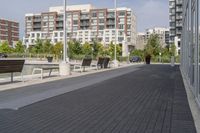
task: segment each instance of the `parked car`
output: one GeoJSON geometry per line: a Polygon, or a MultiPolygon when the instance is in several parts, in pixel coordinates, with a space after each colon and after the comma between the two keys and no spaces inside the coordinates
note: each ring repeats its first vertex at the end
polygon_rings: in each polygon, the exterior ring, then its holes
{"type": "Polygon", "coordinates": [[[133,56],[130,60],[130,62],[141,62],[141,58],[138,56],[133,56]]]}
{"type": "Polygon", "coordinates": [[[0,53],[0,58],[7,58],[8,57],[7,54],[3,53],[0,53]]]}

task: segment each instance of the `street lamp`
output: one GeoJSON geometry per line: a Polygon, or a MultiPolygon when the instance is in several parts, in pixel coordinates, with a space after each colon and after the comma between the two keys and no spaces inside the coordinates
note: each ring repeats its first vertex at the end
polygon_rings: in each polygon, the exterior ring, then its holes
{"type": "Polygon", "coordinates": [[[67,25],[66,21],[66,17],[67,19],[66,14],[66,9],[67,3],[66,1],[68,0],[64,0],[64,5],[63,10],[64,8],[63,13],[64,11],[63,20],[63,27],[64,37],[63,52],[63,61],[59,64],[59,68],[60,74],[61,76],[65,76],[70,75],[70,66],[68,57],[67,52],[67,38],[66,23],[67,25]]]}
{"type": "Polygon", "coordinates": [[[67,1],[66,3],[67,0],[64,0],[64,10],[63,23],[64,26],[63,27],[64,31],[63,29],[64,33],[64,42],[63,49],[64,53],[63,51],[63,58],[64,56],[63,60],[64,62],[68,62],[69,60],[68,61],[67,48],[67,37],[66,24],[67,23],[66,20],[67,16],[66,18],[66,8],[67,4],[66,6],[67,1]]]}
{"type": "Polygon", "coordinates": [[[114,59],[113,64],[114,62],[114,67],[118,67],[117,54],[117,0],[114,1],[115,11],[115,46],[114,55],[114,59]]]}

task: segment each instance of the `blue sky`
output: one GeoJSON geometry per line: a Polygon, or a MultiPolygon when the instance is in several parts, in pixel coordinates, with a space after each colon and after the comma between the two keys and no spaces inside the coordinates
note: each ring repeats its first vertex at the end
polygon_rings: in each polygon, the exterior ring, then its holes
{"type": "MultiPolygon", "coordinates": [[[[147,28],[151,28],[157,26],[159,26],[168,27],[169,23],[168,8],[168,0],[118,0],[118,6],[124,6],[132,8],[132,9],[135,13],[137,17],[137,31],[140,32],[144,31],[147,28]]],[[[63,0],[1,0],[0,9],[0,18],[15,20],[20,22],[20,35],[21,39],[24,34],[24,17],[26,13],[37,13],[47,11],[50,6],[56,6],[61,5],[63,4],[63,0]]],[[[92,4],[96,7],[106,7],[110,8],[114,7],[114,0],[68,0],[68,4],[84,4],[88,3],[92,4]]]]}

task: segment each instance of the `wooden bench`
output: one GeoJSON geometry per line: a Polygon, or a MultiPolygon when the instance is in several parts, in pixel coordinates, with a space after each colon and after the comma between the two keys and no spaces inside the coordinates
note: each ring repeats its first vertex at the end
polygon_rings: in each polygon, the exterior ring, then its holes
{"type": "Polygon", "coordinates": [[[57,66],[46,66],[42,67],[38,67],[34,68],[32,72],[32,77],[34,75],[36,71],[40,71],[41,77],[42,80],[44,76],[43,77],[44,73],[44,70],[49,70],[49,76],[51,76],[52,70],[57,70],[55,69],[59,70],[59,67],[57,66]]]}
{"type": "Polygon", "coordinates": [[[18,60],[12,59],[14,60],[10,59],[0,59],[0,73],[11,73],[11,82],[13,82],[13,73],[17,72],[21,73],[21,78],[23,82],[23,76],[22,72],[25,60],[18,60]]]}
{"type": "Polygon", "coordinates": [[[90,67],[92,62],[92,59],[90,58],[85,58],[83,59],[81,64],[75,64],[74,66],[74,70],[78,67],[81,72],[85,71],[86,66],[87,67],[90,67]]]}

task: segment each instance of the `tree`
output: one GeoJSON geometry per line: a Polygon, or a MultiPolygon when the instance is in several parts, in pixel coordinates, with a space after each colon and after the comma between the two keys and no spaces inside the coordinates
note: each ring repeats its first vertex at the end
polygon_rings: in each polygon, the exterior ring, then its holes
{"type": "Polygon", "coordinates": [[[102,44],[97,42],[98,41],[94,41],[92,45],[93,51],[93,56],[96,57],[102,55],[103,51],[103,45],[102,44]]]}
{"type": "Polygon", "coordinates": [[[14,51],[17,53],[24,53],[25,51],[25,47],[22,43],[22,41],[18,41],[15,47],[14,51]]]}
{"type": "MultiPolygon", "coordinates": [[[[115,46],[112,41],[111,44],[109,46],[109,55],[110,55],[112,59],[114,59],[115,53],[115,46]]],[[[118,57],[122,55],[122,47],[121,46],[117,44],[116,47],[116,56],[118,57]]]]}
{"type": "Polygon", "coordinates": [[[41,39],[37,39],[35,42],[35,52],[38,54],[42,54],[44,52],[43,49],[43,41],[41,39]]]}
{"type": "Polygon", "coordinates": [[[137,49],[133,50],[130,54],[130,56],[137,56],[141,58],[142,59],[144,59],[144,51],[142,50],[138,50],[137,49]]]}
{"type": "Polygon", "coordinates": [[[61,58],[63,51],[63,44],[61,42],[57,42],[54,46],[53,49],[53,53],[58,57],[56,58],[61,58]]]}
{"type": "Polygon", "coordinates": [[[8,41],[5,41],[1,43],[0,46],[0,53],[12,53],[13,50],[9,45],[8,41]]]}
{"type": "Polygon", "coordinates": [[[82,48],[82,52],[85,56],[92,55],[92,48],[90,44],[86,42],[87,43],[83,44],[82,48]]]}
{"type": "Polygon", "coordinates": [[[68,49],[69,57],[72,58],[76,56],[77,55],[81,55],[82,53],[82,47],[80,42],[76,41],[69,41],[68,44],[68,49]]]}
{"type": "Polygon", "coordinates": [[[176,52],[176,48],[175,44],[171,44],[169,49],[171,49],[169,51],[171,56],[175,56],[177,53],[176,52]]]}
{"type": "Polygon", "coordinates": [[[43,43],[43,52],[46,54],[52,54],[53,52],[53,46],[50,41],[51,40],[45,40],[43,43]]]}
{"type": "Polygon", "coordinates": [[[147,46],[146,44],[144,51],[145,53],[145,57],[147,55],[154,56],[158,56],[161,51],[161,46],[159,36],[157,34],[154,34],[150,35],[150,37],[147,42],[147,46]]]}

